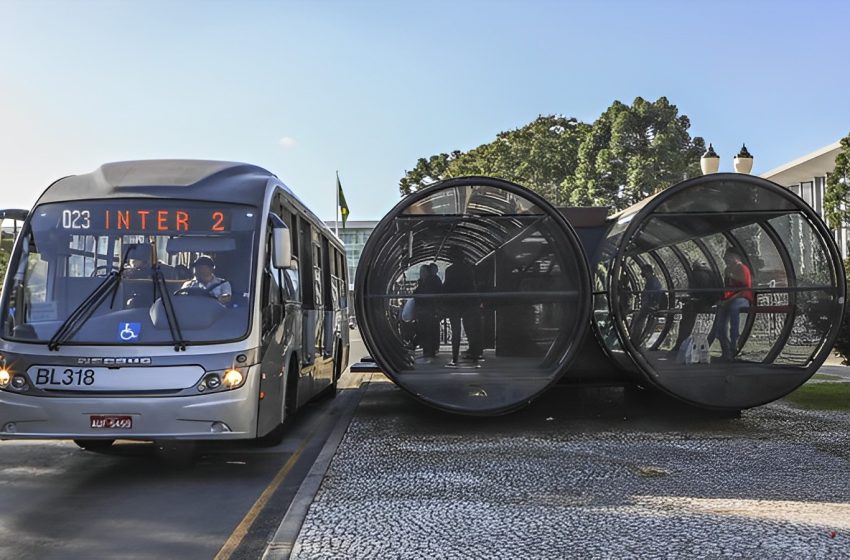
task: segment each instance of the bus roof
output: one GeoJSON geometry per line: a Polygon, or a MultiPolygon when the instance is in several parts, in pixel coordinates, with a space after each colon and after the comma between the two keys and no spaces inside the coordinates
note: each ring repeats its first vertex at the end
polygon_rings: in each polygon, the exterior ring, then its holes
{"type": "Polygon", "coordinates": [[[276,176],[262,168],[244,163],[196,160],[145,160],[107,163],[90,173],[65,177],[53,183],[39,198],[38,203],[55,202],[80,199],[161,197],[220,201],[225,202],[262,204],[268,180],[276,176]],[[233,189],[234,182],[239,182],[239,189],[233,189]]]}
{"type": "Polygon", "coordinates": [[[258,166],[237,162],[202,160],[163,159],[159,160],[144,160],[107,163],[90,173],[70,176],[57,180],[46,189],[35,204],[77,200],[111,198],[165,198],[214,201],[253,205],[262,208],[269,180],[273,179],[300,206],[298,210],[307,215],[314,224],[341,245],[337,237],[297,196],[293,191],[271,172],[258,166]]]}

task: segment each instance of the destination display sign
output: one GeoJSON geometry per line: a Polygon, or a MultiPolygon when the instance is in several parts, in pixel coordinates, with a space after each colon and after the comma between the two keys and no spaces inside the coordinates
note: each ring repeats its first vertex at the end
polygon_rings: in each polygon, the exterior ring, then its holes
{"type": "Polygon", "coordinates": [[[56,229],[77,234],[84,234],[89,232],[127,234],[214,234],[247,229],[253,222],[254,214],[245,207],[199,203],[184,205],[169,201],[153,202],[149,200],[141,201],[136,200],[125,203],[108,203],[50,204],[37,209],[34,224],[37,229],[56,229]]]}
{"type": "Polygon", "coordinates": [[[144,208],[103,208],[97,209],[79,208],[62,210],[60,228],[68,230],[83,230],[94,229],[100,231],[122,231],[148,233],[191,232],[225,232],[230,230],[230,213],[225,209],[196,209],[186,208],[182,209],[148,207],[144,208]]]}

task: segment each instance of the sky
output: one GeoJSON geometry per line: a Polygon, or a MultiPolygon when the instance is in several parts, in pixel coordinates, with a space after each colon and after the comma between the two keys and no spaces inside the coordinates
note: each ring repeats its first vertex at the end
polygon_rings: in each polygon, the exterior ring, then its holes
{"type": "Polygon", "coordinates": [[[759,174],[836,141],[850,132],[850,58],[845,47],[850,3],[839,1],[532,1],[223,1],[0,1],[0,208],[30,207],[49,183],[63,176],[88,172],[109,161],[158,158],[190,158],[244,161],[262,166],[281,177],[319,217],[335,218],[335,175],[338,170],[353,220],[379,219],[399,201],[398,180],[422,157],[457,149],[468,150],[493,139],[498,132],[523,126],[541,114],[560,114],[592,123],[613,101],[666,97],[691,119],[691,134],[712,143],[721,158],[721,170],[732,171],[732,158],[744,141],[755,158],[753,173],[759,174]]]}

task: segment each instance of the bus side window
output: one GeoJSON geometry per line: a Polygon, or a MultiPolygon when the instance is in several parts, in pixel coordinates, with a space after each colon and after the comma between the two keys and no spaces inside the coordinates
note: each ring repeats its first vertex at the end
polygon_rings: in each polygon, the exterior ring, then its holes
{"type": "Polygon", "coordinates": [[[322,265],[323,260],[321,246],[317,240],[312,244],[313,254],[313,278],[314,304],[315,308],[321,308],[324,304],[323,289],[322,274],[323,276],[322,265]]]}
{"type": "Polygon", "coordinates": [[[286,269],[284,279],[286,287],[287,299],[291,301],[301,301],[299,288],[300,286],[300,264],[297,258],[293,257],[293,263],[295,263],[294,267],[286,269]]]}
{"type": "Polygon", "coordinates": [[[345,259],[345,253],[338,251],[336,255],[337,259],[337,275],[339,278],[339,296],[342,301],[340,307],[348,307],[348,264],[345,259]]]}
{"type": "Polygon", "coordinates": [[[262,281],[261,303],[262,311],[262,332],[263,336],[267,335],[279,324],[283,317],[281,276],[281,271],[271,266],[271,259],[272,237],[270,233],[266,236],[266,265],[263,272],[262,281]]]}
{"type": "Polygon", "coordinates": [[[333,310],[337,308],[337,291],[334,286],[335,266],[335,260],[332,255],[333,247],[325,236],[322,236],[321,242],[322,244],[322,253],[323,261],[322,280],[324,299],[324,306],[327,311],[333,310]]]}
{"type": "Polygon", "coordinates": [[[313,253],[311,243],[311,227],[308,221],[298,217],[295,221],[297,225],[299,248],[299,267],[302,304],[305,309],[311,309],[315,306],[313,276],[313,253]]]}

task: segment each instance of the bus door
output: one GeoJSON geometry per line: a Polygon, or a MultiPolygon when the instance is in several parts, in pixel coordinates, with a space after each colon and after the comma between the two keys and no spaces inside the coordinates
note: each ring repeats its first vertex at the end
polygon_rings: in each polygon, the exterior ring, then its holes
{"type": "MultiPolygon", "coordinates": [[[[284,302],[287,298],[284,292],[284,271],[273,266],[272,258],[273,244],[272,230],[270,226],[265,241],[265,251],[260,294],[261,302],[261,354],[262,358],[260,390],[263,396],[260,401],[258,417],[257,435],[262,436],[274,429],[282,422],[284,411],[284,374],[288,364],[284,361],[286,348],[284,302]]],[[[270,216],[270,222],[280,223],[279,216],[270,216]]]]}
{"type": "Polygon", "coordinates": [[[326,268],[326,253],[323,246],[326,242],[316,228],[312,228],[313,238],[312,242],[313,256],[313,273],[315,317],[314,346],[313,352],[314,358],[314,379],[324,378],[325,360],[326,362],[325,343],[326,321],[325,319],[327,290],[327,284],[325,280],[326,268]]]}
{"type": "Polygon", "coordinates": [[[313,233],[311,224],[306,220],[299,217],[298,222],[298,233],[301,259],[299,266],[301,285],[302,308],[301,351],[301,365],[303,370],[312,371],[316,357],[316,349],[317,331],[321,325],[321,321],[317,321],[317,313],[321,307],[321,282],[316,282],[316,272],[322,260],[316,261],[316,257],[320,253],[313,242],[313,233]]]}
{"type": "Polygon", "coordinates": [[[323,337],[322,354],[324,362],[324,368],[322,376],[332,380],[333,370],[334,349],[337,333],[335,318],[335,314],[338,309],[339,296],[336,281],[336,265],[335,250],[324,235],[322,239],[323,261],[323,273],[322,277],[324,296],[323,337]]]}

